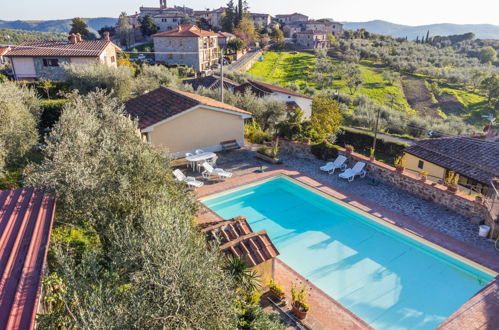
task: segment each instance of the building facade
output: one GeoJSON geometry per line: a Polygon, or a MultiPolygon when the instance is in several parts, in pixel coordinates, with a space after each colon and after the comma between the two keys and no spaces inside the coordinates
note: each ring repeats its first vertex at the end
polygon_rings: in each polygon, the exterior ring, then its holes
{"type": "Polygon", "coordinates": [[[252,13],[248,13],[249,17],[252,21],[254,23],[255,27],[261,27],[259,26],[265,27],[269,26],[271,24],[271,20],[272,18],[270,14],[252,13]]]}
{"type": "Polygon", "coordinates": [[[153,35],[154,47],[156,52],[155,57],[156,61],[171,64],[186,65],[192,67],[199,72],[213,69],[218,66],[219,57],[218,34],[211,31],[202,30],[195,25],[179,25],[176,29],[166,32],[158,33],[153,35]]]}
{"type": "Polygon", "coordinates": [[[213,28],[219,29],[222,27],[221,20],[226,11],[226,8],[222,7],[220,7],[220,8],[212,10],[208,9],[194,12],[194,16],[197,20],[201,19],[205,19],[213,28]]]}
{"type": "Polygon", "coordinates": [[[323,31],[327,33],[325,34],[331,34],[335,36],[336,37],[340,36],[343,32],[343,26],[342,24],[338,22],[324,21],[309,21],[306,25],[306,30],[319,31],[323,31]]]}
{"type": "Polygon", "coordinates": [[[296,33],[296,42],[298,46],[309,49],[328,48],[329,44],[327,40],[327,33],[324,31],[316,31],[309,30],[296,33]]]}
{"type": "Polygon", "coordinates": [[[79,34],[69,36],[68,40],[33,41],[23,42],[18,46],[8,51],[5,56],[11,60],[15,80],[22,80],[35,81],[42,78],[48,80],[61,81],[66,79],[66,75],[63,64],[84,65],[100,64],[113,67],[117,67],[117,51],[122,50],[109,40],[109,33],[106,33],[103,40],[83,40],[79,34]]]}
{"type": "Polygon", "coordinates": [[[281,23],[285,24],[289,24],[299,22],[307,22],[309,19],[309,17],[303,14],[298,13],[294,13],[292,14],[276,15],[276,19],[281,23]]]}

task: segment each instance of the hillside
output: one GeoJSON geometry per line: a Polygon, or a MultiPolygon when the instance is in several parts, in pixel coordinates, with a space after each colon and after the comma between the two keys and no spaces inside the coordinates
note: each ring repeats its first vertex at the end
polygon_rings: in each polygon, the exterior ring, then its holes
{"type": "Polygon", "coordinates": [[[0,44],[18,44],[23,41],[42,40],[53,40],[66,39],[67,35],[66,33],[45,32],[37,31],[18,30],[12,29],[4,29],[0,28],[0,44]]]}
{"type": "MultiPolygon", "coordinates": [[[[70,24],[72,19],[62,19],[60,20],[34,21],[27,20],[5,21],[0,20],[0,29],[15,29],[22,30],[35,31],[54,32],[65,33],[69,32],[70,28],[70,24]]],[[[116,18],[106,17],[99,17],[97,18],[84,18],[89,27],[94,32],[107,25],[111,25],[114,26],[118,20],[116,18]]]]}
{"type": "Polygon", "coordinates": [[[374,21],[362,22],[343,22],[345,29],[350,29],[355,30],[363,28],[372,33],[383,34],[390,35],[394,37],[408,37],[408,39],[413,40],[418,36],[420,37],[426,34],[429,29],[430,35],[433,36],[439,35],[441,36],[461,34],[471,32],[475,34],[477,38],[484,39],[499,39],[499,26],[487,24],[451,24],[447,23],[415,26],[402,25],[380,20],[372,20],[374,21]]]}

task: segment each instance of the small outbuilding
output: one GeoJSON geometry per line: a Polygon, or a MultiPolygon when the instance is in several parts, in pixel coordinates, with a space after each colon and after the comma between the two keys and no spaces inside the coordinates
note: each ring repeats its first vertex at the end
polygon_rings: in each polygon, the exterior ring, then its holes
{"type": "Polygon", "coordinates": [[[251,113],[207,97],[171,88],[161,87],[125,103],[126,111],[134,118],[138,119],[140,131],[143,139],[159,147],[166,147],[174,157],[184,157],[186,152],[192,152],[198,149],[214,152],[222,150],[222,142],[235,141],[240,146],[244,146],[244,126],[245,120],[251,118],[251,113]]]}

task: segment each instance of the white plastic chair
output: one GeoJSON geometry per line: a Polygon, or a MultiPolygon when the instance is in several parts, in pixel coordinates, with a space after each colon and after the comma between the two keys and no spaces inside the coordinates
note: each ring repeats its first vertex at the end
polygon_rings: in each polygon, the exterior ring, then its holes
{"type": "MultiPolygon", "coordinates": [[[[189,161],[188,162],[188,167],[192,167],[194,170],[194,164],[196,163],[189,161]]],[[[194,155],[191,153],[186,153],[185,156],[186,158],[194,155]]]]}
{"type": "Polygon", "coordinates": [[[216,166],[216,163],[218,159],[218,155],[217,157],[216,155],[210,159],[206,160],[208,161],[206,162],[212,166],[216,166]]]}
{"type": "Polygon", "coordinates": [[[362,179],[366,176],[366,172],[364,169],[366,164],[363,162],[357,162],[354,166],[354,167],[350,169],[351,168],[346,169],[343,173],[339,174],[339,177],[344,179],[348,179],[349,182],[352,182],[354,180],[355,176],[359,175],[362,179]]]}
{"type": "Polygon", "coordinates": [[[198,155],[203,153],[205,152],[201,149],[197,149],[196,151],[195,149],[195,154],[198,155]]]}
{"type": "Polygon", "coordinates": [[[346,164],[345,163],[347,159],[344,155],[339,155],[335,160],[334,162],[329,162],[325,165],[321,167],[320,168],[321,171],[328,172],[329,174],[333,174],[334,173],[336,169],[340,169],[344,170],[346,168],[346,164]]]}
{"type": "Polygon", "coordinates": [[[213,175],[217,175],[221,180],[232,177],[233,174],[224,170],[220,168],[213,168],[209,163],[205,162],[201,166],[205,169],[202,173],[202,175],[205,179],[209,179],[209,177],[213,175]]]}
{"type": "Polygon", "coordinates": [[[204,183],[195,179],[194,177],[188,177],[183,174],[180,169],[177,169],[173,171],[173,173],[177,180],[181,182],[185,182],[189,187],[193,187],[198,188],[204,185],[204,183]]]}

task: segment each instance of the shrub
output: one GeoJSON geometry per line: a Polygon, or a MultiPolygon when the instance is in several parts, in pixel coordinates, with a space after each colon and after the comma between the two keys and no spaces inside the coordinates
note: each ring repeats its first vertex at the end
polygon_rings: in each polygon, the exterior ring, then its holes
{"type": "Polygon", "coordinates": [[[285,294],[284,290],[281,285],[272,280],[271,280],[269,284],[269,288],[272,293],[277,297],[281,299],[283,298],[285,294]]]}
{"type": "MultiPolygon", "coordinates": [[[[337,136],[337,143],[340,145],[344,145],[351,144],[355,149],[364,150],[368,150],[373,144],[374,135],[370,133],[353,131],[345,128],[337,136]]],[[[400,154],[407,146],[406,144],[388,141],[378,138],[376,146],[376,152],[386,155],[390,157],[394,157],[400,154]]]]}
{"type": "Polygon", "coordinates": [[[266,142],[268,142],[272,140],[272,136],[269,134],[260,129],[260,126],[254,121],[245,125],[245,135],[246,139],[252,143],[257,144],[262,144],[266,142]]]}
{"type": "Polygon", "coordinates": [[[311,146],[311,153],[317,158],[323,160],[327,160],[334,159],[338,156],[338,152],[340,147],[329,142],[326,140],[318,144],[315,144],[311,146]]]}
{"type": "Polygon", "coordinates": [[[59,100],[45,100],[41,101],[41,115],[40,119],[39,126],[40,135],[42,136],[54,126],[57,121],[58,121],[62,111],[62,109],[67,100],[63,99],[59,100]]]}

